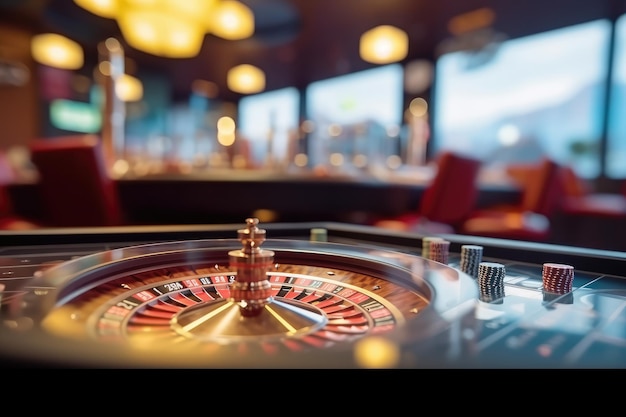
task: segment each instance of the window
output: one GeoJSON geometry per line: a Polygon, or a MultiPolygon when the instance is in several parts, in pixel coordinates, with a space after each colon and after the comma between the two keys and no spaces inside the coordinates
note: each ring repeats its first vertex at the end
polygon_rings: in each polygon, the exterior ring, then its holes
{"type": "Polygon", "coordinates": [[[601,140],[611,25],[608,20],[598,20],[521,38],[506,40],[490,51],[474,52],[454,52],[443,55],[437,60],[433,96],[431,154],[446,149],[452,149],[479,157],[487,164],[534,161],[543,155],[548,155],[560,163],[573,165],[581,177],[594,178],[600,175],[599,145],[601,140]]]}
{"type": "Polygon", "coordinates": [[[387,146],[398,147],[397,143],[390,144],[387,139],[391,136],[398,140],[397,133],[402,123],[404,100],[404,70],[401,64],[392,64],[343,75],[311,83],[306,90],[306,118],[313,123],[314,129],[309,136],[309,152],[312,165],[325,164],[333,154],[350,158],[362,156],[360,164],[368,164],[372,162],[371,157],[383,155],[388,152],[387,146]]]}
{"type": "Polygon", "coordinates": [[[298,129],[300,117],[300,95],[296,87],[290,87],[247,96],[240,99],[238,107],[238,129],[245,139],[249,141],[252,148],[252,153],[256,161],[261,164],[283,161],[287,155],[288,142],[291,134],[298,129]]]}
{"type": "Polygon", "coordinates": [[[617,179],[626,179],[626,143],[626,15],[622,15],[616,22],[615,33],[615,49],[611,85],[611,97],[607,133],[606,164],[606,171],[607,177],[617,179]]]}

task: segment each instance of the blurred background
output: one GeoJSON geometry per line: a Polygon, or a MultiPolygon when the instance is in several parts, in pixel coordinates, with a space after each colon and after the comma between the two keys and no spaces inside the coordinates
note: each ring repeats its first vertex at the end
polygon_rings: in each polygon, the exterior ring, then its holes
{"type": "Polygon", "coordinates": [[[30,141],[79,134],[98,134],[113,157],[114,176],[135,177],[158,172],[191,173],[222,169],[310,170],[315,173],[372,174],[423,166],[446,149],[474,156],[496,172],[507,165],[535,162],[545,155],[571,169],[596,192],[622,194],[626,187],[626,0],[468,0],[460,1],[392,0],[213,0],[181,2],[170,0],[0,0],[0,148],[18,159],[30,141]],[[79,58],[72,63],[49,60],[64,54],[45,52],[42,34],[57,41],[60,35],[79,58]]]}

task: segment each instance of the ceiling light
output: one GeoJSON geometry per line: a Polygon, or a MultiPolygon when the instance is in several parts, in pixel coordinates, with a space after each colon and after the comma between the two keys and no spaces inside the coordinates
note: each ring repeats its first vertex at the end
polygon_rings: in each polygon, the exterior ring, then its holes
{"type": "Polygon", "coordinates": [[[102,17],[111,18],[115,18],[118,12],[119,8],[118,4],[120,0],[73,0],[76,4],[92,13],[102,17]]]}
{"type": "Polygon", "coordinates": [[[31,40],[31,52],[34,59],[40,63],[52,67],[72,70],[82,68],[84,61],[83,48],[73,40],[57,34],[48,33],[33,36],[31,40]]]}
{"type": "Polygon", "coordinates": [[[230,89],[235,92],[245,94],[251,94],[263,91],[265,87],[265,75],[263,71],[256,67],[248,64],[244,64],[233,67],[229,70],[227,76],[227,84],[230,89]]]}
{"type": "Polygon", "coordinates": [[[143,96],[143,85],[141,81],[137,78],[128,74],[122,74],[115,84],[115,91],[118,98],[125,102],[133,102],[140,101],[143,96]]]}
{"type": "Polygon", "coordinates": [[[172,58],[190,58],[199,54],[206,33],[212,32],[217,36],[227,39],[241,39],[251,36],[254,31],[254,17],[252,11],[242,3],[234,0],[73,0],[77,5],[99,16],[116,19],[123,36],[131,47],[154,55],[172,58]]]}
{"type": "Polygon", "coordinates": [[[253,35],[255,26],[253,13],[250,8],[238,1],[230,0],[224,0],[219,3],[213,13],[210,30],[215,35],[225,39],[232,40],[244,39],[253,35]]]}
{"type": "Polygon", "coordinates": [[[189,20],[161,10],[152,10],[130,9],[117,18],[123,37],[133,48],[159,56],[173,58],[187,58],[196,56],[200,51],[204,38],[204,26],[201,21],[189,20]]]}
{"type": "Polygon", "coordinates": [[[400,61],[406,57],[408,52],[408,35],[402,30],[393,26],[387,25],[381,25],[363,33],[360,39],[360,55],[362,59],[368,62],[376,64],[386,64],[400,61]]]}

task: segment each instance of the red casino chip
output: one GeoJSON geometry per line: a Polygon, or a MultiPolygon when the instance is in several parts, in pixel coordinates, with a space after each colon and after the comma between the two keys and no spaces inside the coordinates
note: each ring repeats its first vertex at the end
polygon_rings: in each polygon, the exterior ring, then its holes
{"type": "Polygon", "coordinates": [[[544,263],[542,270],[543,290],[549,292],[559,294],[565,294],[572,291],[572,287],[574,275],[574,267],[566,264],[550,263],[544,263]]]}

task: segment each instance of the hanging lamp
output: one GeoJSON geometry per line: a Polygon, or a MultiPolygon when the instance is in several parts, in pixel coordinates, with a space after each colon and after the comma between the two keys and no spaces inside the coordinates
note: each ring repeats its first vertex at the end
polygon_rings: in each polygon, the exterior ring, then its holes
{"type": "Polygon", "coordinates": [[[376,64],[387,64],[400,61],[406,57],[408,52],[408,35],[402,30],[396,27],[389,25],[381,25],[367,31],[361,35],[359,50],[361,58],[365,61],[376,64]]]}
{"type": "Polygon", "coordinates": [[[254,31],[254,17],[251,10],[245,5],[235,0],[83,0],[73,0],[77,5],[99,16],[116,19],[124,38],[129,45],[136,49],[158,56],[172,58],[192,58],[200,52],[206,33],[211,33],[227,39],[240,39],[251,36],[254,31]],[[228,18],[217,19],[222,14],[228,18]]]}
{"type": "Polygon", "coordinates": [[[222,0],[216,7],[211,20],[210,32],[219,37],[229,40],[236,40],[248,38],[253,35],[255,26],[254,21],[254,16],[250,8],[238,1],[232,0],[222,0]]]}
{"type": "Polygon", "coordinates": [[[70,70],[79,69],[83,66],[84,60],[84,55],[82,47],[76,42],[59,34],[49,33],[34,35],[31,40],[31,53],[35,61],[48,66],[57,68],[70,70]]]}
{"type": "Polygon", "coordinates": [[[243,94],[252,94],[260,92],[265,89],[265,74],[261,69],[249,64],[244,64],[233,67],[227,72],[227,84],[230,90],[243,94]]]}

